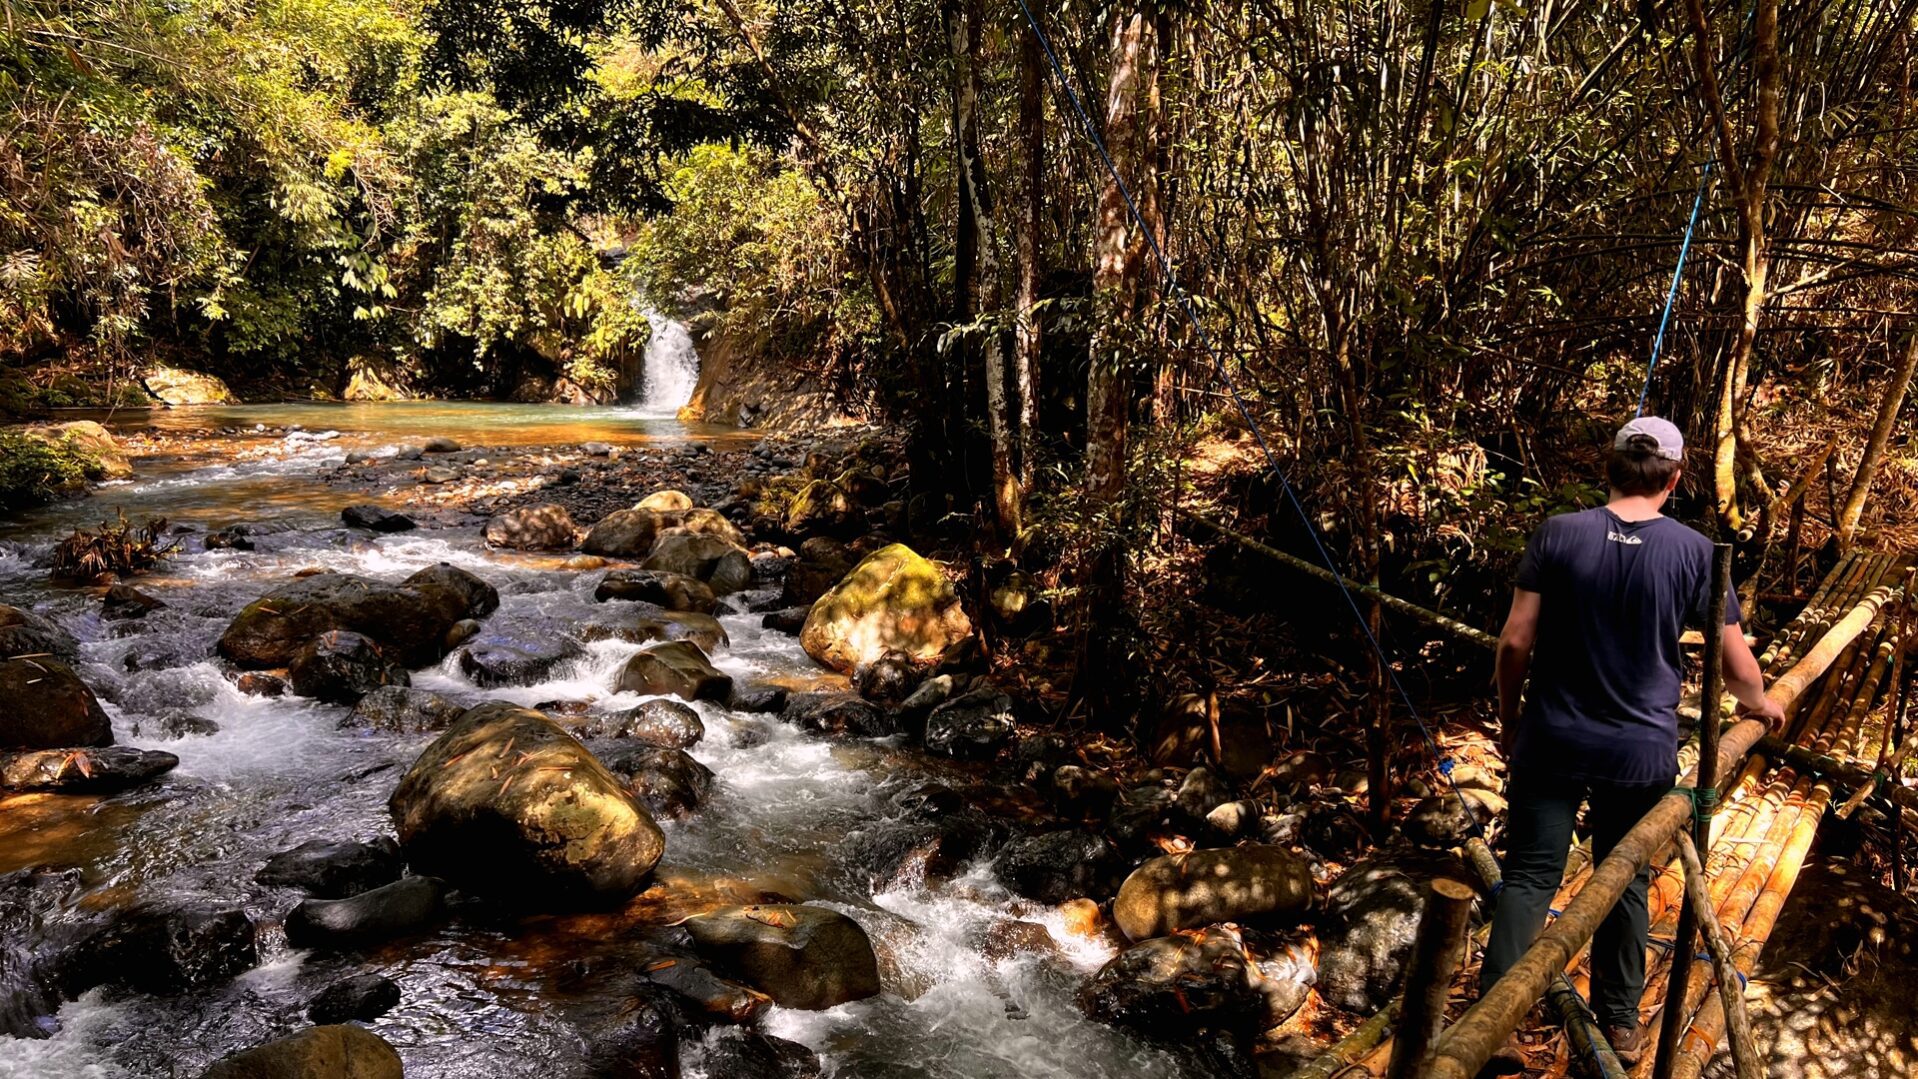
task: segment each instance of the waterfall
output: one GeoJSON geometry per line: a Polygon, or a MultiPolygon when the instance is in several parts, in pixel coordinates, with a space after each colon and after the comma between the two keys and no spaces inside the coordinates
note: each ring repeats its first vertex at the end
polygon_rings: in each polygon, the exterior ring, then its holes
{"type": "Polygon", "coordinates": [[[648,307],[644,313],[651,326],[651,335],[645,349],[638,407],[639,411],[649,416],[672,417],[690,400],[699,375],[699,360],[689,333],[685,325],[648,307]]]}

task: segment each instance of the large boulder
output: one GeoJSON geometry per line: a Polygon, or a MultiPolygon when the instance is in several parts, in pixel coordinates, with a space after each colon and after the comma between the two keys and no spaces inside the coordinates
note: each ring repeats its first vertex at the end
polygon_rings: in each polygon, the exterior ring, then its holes
{"type": "Polygon", "coordinates": [[[1314,898],[1312,877],[1305,861],[1281,848],[1262,844],[1159,856],[1139,866],[1122,884],[1113,905],[1114,921],[1130,940],[1144,940],[1180,930],[1254,918],[1271,919],[1304,914],[1314,898]]]}
{"type": "Polygon", "coordinates": [[[338,726],[343,729],[362,728],[407,734],[444,730],[464,713],[464,707],[437,693],[408,686],[389,685],[374,689],[361,697],[350,714],[340,720],[338,726]]]}
{"type": "Polygon", "coordinates": [[[746,536],[734,523],[718,510],[702,507],[688,509],[679,514],[673,528],[692,533],[714,535],[737,547],[744,548],[747,544],[746,536]]]}
{"type": "Polygon", "coordinates": [[[650,554],[642,564],[644,569],[676,573],[702,581],[717,595],[725,595],[743,590],[752,584],[753,574],[750,553],[723,536],[710,533],[669,531],[658,536],[650,554]]]}
{"type": "Polygon", "coordinates": [[[255,882],[266,885],[297,888],[313,896],[326,899],[346,898],[399,880],[401,867],[397,844],[391,838],[381,837],[371,842],[311,840],[272,856],[255,875],[255,882]]]}
{"type": "Polygon", "coordinates": [[[259,1046],[231,1054],[217,1061],[202,1074],[200,1079],[403,1079],[401,1057],[387,1041],[357,1025],[341,1024],[316,1026],[259,1046]]]}
{"type": "Polygon", "coordinates": [[[596,754],[614,774],[625,780],[628,790],[657,816],[681,819],[708,799],[714,780],[714,773],[682,750],[628,742],[615,743],[599,748],[596,754]]]}
{"type": "Polygon", "coordinates": [[[798,538],[816,535],[842,536],[855,533],[864,525],[864,515],[852,498],[835,483],[824,479],[811,481],[796,495],[788,506],[783,522],[786,532],[798,538]]]}
{"type": "Polygon", "coordinates": [[[70,663],[78,660],[78,644],[72,635],[48,619],[29,610],[0,603],[0,660],[49,656],[70,663]]]}
{"type": "Polygon", "coordinates": [[[885,737],[897,732],[897,725],[885,712],[853,693],[832,692],[789,693],[780,715],[782,721],[813,732],[835,736],[864,737],[885,737]]]}
{"type": "Polygon", "coordinates": [[[1013,703],[1008,695],[994,688],[986,687],[949,700],[932,709],[927,719],[924,739],[927,750],[936,754],[962,759],[989,760],[1013,737],[1015,726],[1013,703]]]}
{"type": "Polygon", "coordinates": [[[1163,1040],[1174,1040],[1207,1029],[1249,1029],[1255,1026],[1265,1010],[1258,969],[1237,933],[1226,927],[1213,927],[1194,933],[1154,938],[1135,945],[1108,961],[1079,991],[1080,1004],[1092,1018],[1131,1028],[1163,1040]]]}
{"type": "Polygon", "coordinates": [[[120,478],[132,475],[133,469],[127,455],[114,436],[100,423],[89,419],[56,424],[30,427],[24,432],[27,437],[58,447],[62,446],[76,450],[90,458],[86,471],[89,479],[120,478]]]}
{"type": "Polygon", "coordinates": [[[458,657],[461,669],[476,685],[485,688],[528,685],[545,681],[558,666],[583,654],[584,650],[575,639],[555,631],[531,633],[497,631],[481,633],[466,644],[458,657]]]}
{"type": "Polygon", "coordinates": [[[1106,839],[1088,831],[1069,829],[1020,838],[1006,845],[994,867],[995,877],[1013,894],[1056,906],[1078,896],[1102,900],[1116,891],[1126,867],[1126,859],[1106,839]]]}
{"type": "Polygon", "coordinates": [[[0,699],[8,703],[0,711],[0,746],[33,749],[110,745],[114,742],[110,721],[93,693],[65,663],[49,655],[0,661],[0,699]]]}
{"type": "Polygon", "coordinates": [[[573,737],[539,713],[498,701],[472,708],[418,757],[389,800],[403,852],[416,871],[441,877],[460,889],[529,905],[621,902],[639,890],[664,851],[664,838],[648,811],[573,737]]]}
{"type": "Polygon", "coordinates": [[[288,670],[288,681],[295,694],[335,704],[356,704],[367,692],[383,686],[403,686],[411,683],[407,671],[391,662],[377,643],[361,634],[345,630],[331,630],[313,638],[294,655],[288,670]]]}
{"type": "Polygon", "coordinates": [[[676,489],[662,489],[648,495],[635,504],[634,508],[662,513],[681,512],[694,508],[694,503],[691,497],[685,493],[676,489]]]}
{"type": "Polygon", "coordinates": [[[436,662],[444,655],[447,632],[462,619],[482,617],[498,606],[497,591],[467,572],[443,564],[422,570],[397,585],[354,575],[327,572],[300,578],[278,588],[244,608],[224,632],[217,645],[218,653],[241,667],[257,669],[287,666],[308,642],[328,631],[349,630],[371,638],[402,667],[415,668],[436,662]]]}
{"type": "Polygon", "coordinates": [[[1003,824],[976,811],[963,809],[956,811],[929,804],[898,819],[876,823],[849,838],[843,845],[845,860],[864,875],[871,891],[880,892],[950,878],[997,843],[1006,834],[1003,824]]]}
{"type": "Polygon", "coordinates": [[[492,546],[524,550],[565,550],[574,547],[578,529],[566,508],[553,502],[507,510],[491,518],[483,530],[485,541],[492,546]]]}
{"type": "Polygon", "coordinates": [[[817,1054],[804,1045],[749,1029],[730,1029],[717,1032],[705,1046],[704,1060],[708,1075],[728,1079],[820,1079],[823,1073],[821,1062],[817,1054]]]}
{"type": "Polygon", "coordinates": [[[698,646],[689,641],[673,641],[650,646],[633,656],[622,670],[616,685],[617,691],[656,695],[675,695],[687,700],[727,700],[732,690],[732,679],[715,668],[698,646]]]}
{"type": "Polygon", "coordinates": [[[819,1010],[878,994],[880,987],[877,959],[866,932],[852,919],[828,908],[804,905],[763,905],[728,908],[690,918],[684,924],[700,953],[788,1008],[819,1010]]]}
{"type": "Polygon", "coordinates": [[[1363,859],[1350,866],[1328,889],[1323,913],[1318,918],[1321,945],[1318,966],[1318,989],[1323,999],[1337,1007],[1352,1011],[1376,1010],[1393,998],[1410,955],[1431,878],[1456,871],[1457,860],[1447,855],[1421,852],[1402,852],[1363,859]]]}
{"type": "Polygon", "coordinates": [[[178,766],[179,758],[172,753],[121,746],[108,746],[0,752],[0,787],[15,790],[97,793],[121,790],[146,783],[178,766]]]}
{"type": "Polygon", "coordinates": [[[669,611],[709,614],[715,609],[717,600],[713,589],[704,582],[684,574],[647,569],[610,570],[595,588],[595,601],[624,600],[647,603],[669,611]]]}
{"type": "Polygon", "coordinates": [[[258,952],[254,928],[246,913],[236,906],[193,905],[170,907],[143,902],[118,913],[111,922],[94,932],[74,950],[74,961],[62,971],[62,989],[72,996],[98,985],[123,985],[143,993],[165,995],[221,983],[258,964],[258,952]]]}
{"type": "Polygon", "coordinates": [[[434,877],[413,876],[344,898],[336,899],[309,898],[299,903],[286,917],[285,930],[288,944],[295,948],[340,949],[364,947],[421,931],[437,921],[444,908],[445,883],[434,877]]]}
{"type": "Polygon", "coordinates": [[[802,647],[818,662],[846,674],[894,649],[918,662],[929,663],[972,635],[973,628],[951,584],[937,566],[902,544],[892,544],[864,558],[843,580],[814,604],[800,635],[802,647]]]}
{"type": "Polygon", "coordinates": [[[1506,804],[1502,797],[1490,791],[1462,788],[1456,793],[1447,789],[1422,799],[1401,821],[1401,829],[1405,836],[1421,846],[1436,848],[1449,848],[1461,844],[1478,829],[1494,822],[1505,812],[1506,804]]]}
{"type": "Polygon", "coordinates": [[[699,714],[689,706],[674,701],[649,700],[631,709],[609,715],[596,717],[582,734],[599,737],[628,738],[647,745],[663,748],[686,749],[698,743],[704,737],[705,729],[699,714]]]}
{"type": "Polygon", "coordinates": [[[163,365],[149,368],[140,379],[149,394],[168,405],[236,404],[240,401],[223,380],[212,374],[163,365]]]}
{"type": "Polygon", "coordinates": [[[624,558],[642,558],[648,555],[660,530],[669,526],[670,519],[652,509],[632,508],[613,512],[594,524],[580,543],[580,549],[590,554],[624,558]]]}

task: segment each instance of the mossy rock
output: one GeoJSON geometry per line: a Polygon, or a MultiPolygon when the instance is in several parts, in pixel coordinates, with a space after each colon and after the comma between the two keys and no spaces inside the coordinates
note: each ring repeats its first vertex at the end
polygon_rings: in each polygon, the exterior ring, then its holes
{"type": "Polygon", "coordinates": [[[952,586],[938,566],[903,544],[894,543],[867,556],[813,605],[800,635],[802,646],[816,661],[848,675],[863,663],[874,661],[889,651],[901,652],[913,663],[931,664],[950,649],[972,636],[974,629],[952,586]]]}

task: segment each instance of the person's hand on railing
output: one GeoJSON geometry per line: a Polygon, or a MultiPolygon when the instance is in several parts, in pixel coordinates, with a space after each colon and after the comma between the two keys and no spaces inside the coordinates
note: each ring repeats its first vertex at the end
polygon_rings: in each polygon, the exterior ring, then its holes
{"type": "Polygon", "coordinates": [[[1738,719],[1757,719],[1766,723],[1770,734],[1777,735],[1784,731],[1786,724],[1786,715],[1781,706],[1769,697],[1760,696],[1756,707],[1741,703],[1737,711],[1738,719]]]}

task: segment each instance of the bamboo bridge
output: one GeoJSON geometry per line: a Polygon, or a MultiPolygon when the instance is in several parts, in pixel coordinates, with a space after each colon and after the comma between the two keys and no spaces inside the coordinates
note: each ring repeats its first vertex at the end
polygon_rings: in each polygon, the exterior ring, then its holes
{"type": "MultiPolygon", "coordinates": [[[[1574,851],[1554,906],[1562,912],[1518,965],[1496,986],[1454,1016],[1444,1015],[1448,992],[1475,975],[1475,946],[1460,948],[1451,963],[1431,963],[1444,949],[1425,947],[1425,936],[1464,933],[1464,901],[1434,890],[1403,997],[1297,1073],[1302,1079],[1373,1076],[1469,1079],[1542,998],[1567,1037],[1551,1039],[1544,1077],[1591,1073],[1613,1079],[1697,1079],[1724,1049],[1729,1023],[1740,1046],[1730,1074],[1752,1079],[1762,1072],[1742,1024],[1742,982],[1753,971],[1828,811],[1847,817],[1864,805],[1895,815],[1918,799],[1918,792],[1884,780],[1904,763],[1890,736],[1904,705],[1900,692],[1911,571],[1899,556],[1865,552],[1847,556],[1827,575],[1798,616],[1775,635],[1760,655],[1772,697],[1790,718],[1782,737],[1767,738],[1760,722],[1746,720],[1726,725],[1707,782],[1698,783],[1698,740],[1681,755],[1682,786],[1718,787],[1717,812],[1702,817],[1682,792],[1662,801],[1605,860],[1594,866],[1588,846],[1574,851]],[[1649,902],[1652,926],[1641,1018],[1655,1037],[1669,1024],[1663,1040],[1627,1073],[1612,1056],[1571,987],[1584,993],[1590,976],[1583,955],[1593,930],[1639,867],[1655,867],[1649,902]],[[1720,932],[1725,968],[1718,967],[1705,944],[1689,944],[1693,920],[1720,932]],[[1697,831],[1704,869],[1689,903],[1684,862],[1697,831]],[[1726,995],[1720,987],[1735,977],[1741,987],[1726,995]],[[1690,969],[1674,979],[1673,963],[1689,964],[1690,969]]],[[[1481,842],[1465,851],[1484,877],[1498,872],[1481,842]]],[[[1448,994],[1471,1001],[1472,991],[1448,994]]]]}

